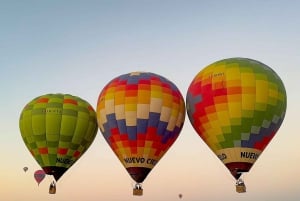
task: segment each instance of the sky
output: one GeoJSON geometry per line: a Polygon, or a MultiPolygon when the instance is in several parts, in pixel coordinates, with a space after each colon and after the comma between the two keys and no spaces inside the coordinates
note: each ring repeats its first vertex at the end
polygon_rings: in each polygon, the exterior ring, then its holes
{"type": "Polygon", "coordinates": [[[0,190],[1,200],[10,201],[48,201],[79,201],[86,200],[127,201],[131,200],[152,201],[179,200],[178,194],[183,194],[182,200],[197,201],[215,201],[219,200],[242,201],[260,200],[273,201],[299,201],[300,172],[300,137],[297,124],[300,97],[298,92],[300,71],[300,57],[299,53],[300,41],[300,2],[280,0],[251,1],[219,0],[199,1],[187,0],[86,0],[49,0],[0,0],[0,104],[0,155],[2,160],[0,168],[0,190]],[[248,193],[240,194],[235,192],[235,181],[229,172],[194,131],[187,117],[181,133],[177,140],[165,155],[154,168],[143,183],[144,193],[142,197],[132,196],[133,181],[105,141],[99,129],[94,142],[88,150],[63,176],[57,184],[57,194],[48,195],[48,187],[53,178],[49,176],[38,186],[33,178],[33,172],[40,167],[30,154],[24,144],[19,131],[19,116],[24,106],[35,97],[49,93],[67,93],[78,96],[86,100],[96,108],[99,93],[110,80],[119,75],[135,71],[149,71],[163,76],[174,82],[185,98],[189,84],[199,71],[213,62],[230,57],[246,57],[260,61],[274,69],[284,82],[288,97],[286,117],[279,131],[249,172],[244,177],[248,193]],[[22,169],[25,165],[30,169],[25,173],[22,169]]]}

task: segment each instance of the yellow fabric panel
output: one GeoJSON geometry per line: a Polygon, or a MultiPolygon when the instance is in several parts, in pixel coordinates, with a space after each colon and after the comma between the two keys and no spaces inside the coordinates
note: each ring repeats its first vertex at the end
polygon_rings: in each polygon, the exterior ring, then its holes
{"type": "Polygon", "coordinates": [[[147,90],[138,90],[138,101],[136,101],[140,104],[149,104],[150,102],[150,96],[151,98],[150,94],[151,95],[149,91],[147,90]]]}
{"type": "Polygon", "coordinates": [[[228,104],[229,110],[229,114],[231,118],[240,118],[241,116],[241,102],[229,102],[228,104]]]}
{"type": "Polygon", "coordinates": [[[257,88],[256,89],[256,102],[261,103],[267,103],[268,99],[268,90],[269,90],[268,86],[268,82],[264,80],[257,80],[256,83],[257,88]]]}
{"type": "Polygon", "coordinates": [[[114,99],[115,95],[115,87],[111,87],[106,91],[105,98],[107,100],[114,99]]]}
{"type": "Polygon", "coordinates": [[[116,90],[114,99],[115,101],[115,105],[120,105],[125,103],[125,98],[124,100],[125,92],[126,91],[117,91],[116,90]]]}
{"type": "Polygon", "coordinates": [[[243,94],[242,97],[242,110],[249,110],[253,111],[255,108],[255,94],[243,94]]]}
{"type": "Polygon", "coordinates": [[[240,80],[240,76],[241,76],[239,68],[227,68],[226,73],[226,79],[229,80],[240,80]]]}
{"type": "MultiPolygon", "coordinates": [[[[226,126],[230,125],[230,118],[228,112],[229,111],[225,111],[219,110],[218,109],[216,110],[221,112],[217,112],[218,119],[220,123],[222,126],[226,126]]],[[[224,105],[226,105],[225,103],[224,105]]]]}
{"type": "Polygon", "coordinates": [[[126,113],[128,111],[135,111],[136,113],[137,109],[137,104],[131,103],[126,103],[125,105],[125,109],[126,113]]]}

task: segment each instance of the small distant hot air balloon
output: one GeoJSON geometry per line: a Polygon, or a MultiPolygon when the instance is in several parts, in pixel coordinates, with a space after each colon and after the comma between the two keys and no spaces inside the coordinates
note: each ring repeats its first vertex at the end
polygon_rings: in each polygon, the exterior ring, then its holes
{"type": "Polygon", "coordinates": [[[23,167],[23,171],[26,172],[27,172],[28,168],[29,167],[23,167]]]}
{"type": "Polygon", "coordinates": [[[135,195],[142,195],[143,192],[141,184],[153,168],[172,145],[179,135],[184,123],[185,115],[185,107],[184,100],[180,92],[172,82],[163,77],[153,73],[143,72],[132,72],[134,73],[125,74],[115,78],[106,85],[101,92],[98,99],[97,110],[97,115],[98,125],[105,139],[120,161],[132,178],[136,183],[133,193],[135,195]]]}
{"type": "Polygon", "coordinates": [[[189,86],[186,99],[188,117],[191,123],[198,134],[229,170],[237,182],[236,188],[237,192],[245,192],[246,190],[244,183],[240,178],[241,174],[249,171],[255,162],[272,139],[282,124],[285,115],[287,104],[287,99],[284,85],[280,78],[271,68],[264,64],[255,60],[244,58],[231,58],[218,61],[208,66],[198,73],[189,86]]]}
{"type": "Polygon", "coordinates": [[[46,175],[47,174],[43,171],[45,170],[36,170],[34,173],[34,178],[38,184],[39,185],[44,179],[46,175]]]}
{"type": "MultiPolygon", "coordinates": [[[[35,159],[45,172],[47,175],[53,175],[57,182],[65,172],[82,156],[92,143],[98,130],[96,116],[96,112],[90,104],[81,98],[67,94],[47,94],[38,97],[29,102],[24,108],[20,116],[19,124],[22,137],[25,144],[35,159]]],[[[54,186],[52,181],[50,188],[54,186]]]]}
{"type": "Polygon", "coordinates": [[[180,199],[184,196],[181,194],[178,195],[180,199]]]}

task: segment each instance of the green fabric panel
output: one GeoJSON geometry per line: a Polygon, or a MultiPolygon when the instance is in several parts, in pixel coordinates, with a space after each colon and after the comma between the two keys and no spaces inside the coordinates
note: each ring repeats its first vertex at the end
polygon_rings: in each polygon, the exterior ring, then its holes
{"type": "Polygon", "coordinates": [[[52,147],[49,146],[49,142],[48,145],[48,153],[49,155],[52,154],[56,156],[57,154],[57,149],[58,143],[57,141],[57,145],[52,147]]]}
{"type": "Polygon", "coordinates": [[[230,139],[230,135],[232,134],[224,134],[225,141],[220,142],[221,147],[225,148],[224,147],[226,148],[227,147],[233,147],[234,146],[232,141],[230,139]]]}
{"type": "Polygon", "coordinates": [[[254,126],[261,126],[262,123],[265,118],[265,115],[266,111],[255,111],[254,114],[252,124],[254,126]]]}
{"type": "Polygon", "coordinates": [[[26,145],[31,149],[32,149],[32,150],[37,148],[36,142],[32,142],[26,145]]]}
{"type": "Polygon", "coordinates": [[[36,144],[38,148],[42,148],[47,147],[47,142],[45,141],[36,141],[36,144]]]}
{"type": "Polygon", "coordinates": [[[241,119],[239,118],[231,118],[230,121],[230,125],[234,126],[235,125],[241,125],[241,119]]]}
{"type": "Polygon", "coordinates": [[[279,117],[282,110],[283,109],[277,106],[268,105],[267,109],[264,115],[265,115],[265,119],[271,121],[275,113],[276,114],[277,114],[279,117]]]}
{"type": "Polygon", "coordinates": [[[75,135],[77,136],[81,136],[83,137],[87,135],[88,128],[89,122],[87,120],[83,119],[78,119],[77,126],[76,125],[75,135]]]}
{"type": "Polygon", "coordinates": [[[60,133],[61,121],[61,115],[57,114],[50,114],[52,113],[48,114],[47,112],[46,117],[46,131],[47,135],[52,134],[58,134],[60,133]]]}
{"type": "Polygon", "coordinates": [[[73,116],[66,115],[62,115],[62,119],[61,124],[62,124],[61,129],[60,131],[61,135],[69,136],[73,136],[74,131],[76,126],[77,120],[77,118],[73,116]]]}
{"type": "MultiPolygon", "coordinates": [[[[58,140],[53,141],[49,141],[47,138],[47,142],[48,148],[57,148],[58,144],[58,140]]],[[[56,136],[58,136],[57,134],[56,136]]]]}
{"type": "Polygon", "coordinates": [[[73,108],[74,109],[69,109],[66,107],[65,107],[62,112],[62,115],[72,116],[77,119],[78,115],[78,111],[77,110],[73,108]]]}
{"type": "Polygon", "coordinates": [[[48,142],[48,143],[52,144],[50,143],[55,143],[56,145],[55,146],[59,145],[58,144],[59,138],[60,138],[59,133],[51,133],[53,134],[46,133],[46,138],[48,142]]]}
{"type": "Polygon", "coordinates": [[[46,136],[43,134],[39,135],[34,135],[34,141],[37,142],[42,141],[46,141],[46,136]]]}
{"type": "Polygon", "coordinates": [[[20,129],[23,137],[25,138],[31,136],[33,134],[32,131],[32,123],[31,114],[31,110],[27,110],[23,112],[21,116],[20,123],[20,129]]]}
{"type": "Polygon", "coordinates": [[[83,139],[79,137],[81,136],[73,136],[72,141],[72,143],[77,144],[81,144],[82,140],[83,139]]]}
{"type": "Polygon", "coordinates": [[[215,138],[217,138],[219,142],[221,142],[225,140],[224,135],[226,134],[230,134],[230,130],[226,131],[228,132],[223,132],[223,134],[215,136],[217,137],[215,138]]]}
{"type": "Polygon", "coordinates": [[[79,144],[70,143],[69,148],[73,150],[77,150],[79,146],[79,144]]]}
{"type": "Polygon", "coordinates": [[[98,130],[98,126],[96,122],[95,124],[96,120],[96,117],[94,116],[91,118],[90,119],[88,126],[87,133],[87,137],[91,142],[91,138],[92,139],[94,138],[93,133],[94,133],[96,132],[96,134],[98,130]]]}
{"type": "Polygon", "coordinates": [[[45,135],[46,132],[45,127],[45,115],[33,115],[32,118],[32,130],[34,135],[45,135]]]}
{"type": "Polygon", "coordinates": [[[252,119],[254,112],[253,110],[242,110],[242,117],[245,117],[245,119],[252,119]]]}
{"type": "Polygon", "coordinates": [[[42,168],[44,165],[44,163],[42,159],[41,155],[35,155],[35,159],[38,163],[38,165],[39,163],[42,168]]]}
{"type": "Polygon", "coordinates": [[[55,154],[51,154],[53,153],[54,153],[54,152],[50,152],[48,155],[49,163],[51,165],[56,164],[57,157],[56,152],[56,150],[55,150],[55,154]]]}
{"type": "Polygon", "coordinates": [[[85,136],[87,131],[88,125],[88,121],[87,121],[84,119],[82,119],[78,118],[78,119],[75,132],[74,133],[74,137],[78,139],[84,139],[85,136]]]}
{"type": "Polygon", "coordinates": [[[61,140],[59,142],[59,148],[69,148],[69,143],[71,142],[65,142],[61,140]]]}
{"type": "MultiPolygon", "coordinates": [[[[275,98],[269,97],[268,100],[268,105],[275,106],[276,106],[278,101],[277,98],[275,98]]],[[[268,110],[267,108],[266,110],[268,110]]]]}
{"type": "MultiPolygon", "coordinates": [[[[229,126],[224,127],[223,125],[222,129],[222,133],[231,133],[231,127],[229,126]]],[[[217,137],[220,136],[219,134],[217,137]]],[[[222,138],[223,138],[223,137],[222,136],[222,138]]],[[[221,141],[222,141],[222,140],[221,139],[221,141]]]]}
{"type": "Polygon", "coordinates": [[[253,112],[255,112],[259,110],[260,111],[265,112],[267,108],[267,104],[265,103],[260,103],[256,102],[255,105],[255,110],[257,110],[253,112]]]}
{"type": "MultiPolygon", "coordinates": [[[[72,142],[76,144],[81,144],[84,138],[86,138],[91,141],[92,141],[93,137],[94,137],[93,135],[94,131],[90,129],[90,125],[96,125],[94,124],[96,123],[91,123],[89,116],[90,116],[89,112],[84,114],[81,111],[80,113],[80,117],[78,120],[78,121],[74,137],[73,136],[72,142]]],[[[95,122],[95,118],[94,121],[95,122]]]]}
{"type": "Polygon", "coordinates": [[[49,162],[49,155],[47,154],[42,154],[40,155],[43,162],[43,165],[46,166],[50,166],[51,164],[49,162]]]}
{"type": "Polygon", "coordinates": [[[253,123],[253,119],[251,118],[242,118],[241,126],[242,125],[243,125],[241,129],[241,133],[249,133],[250,131],[250,127],[251,127],[253,123]]]}
{"type": "Polygon", "coordinates": [[[60,99],[50,98],[52,99],[48,102],[47,107],[49,110],[51,107],[53,111],[54,110],[55,112],[55,109],[57,113],[61,113],[63,106],[62,100],[60,99]]]}
{"type": "Polygon", "coordinates": [[[73,136],[71,135],[60,135],[60,141],[63,142],[68,142],[68,143],[72,141],[73,136]]]}
{"type": "Polygon", "coordinates": [[[225,135],[225,139],[230,141],[239,140],[241,139],[241,126],[232,126],[231,129],[231,135],[225,135]]]}

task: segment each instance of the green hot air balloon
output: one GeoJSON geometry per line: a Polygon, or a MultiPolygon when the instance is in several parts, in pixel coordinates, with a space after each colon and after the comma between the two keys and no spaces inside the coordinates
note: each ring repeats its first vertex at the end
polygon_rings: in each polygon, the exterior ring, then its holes
{"type": "Polygon", "coordinates": [[[24,108],[20,116],[19,126],[24,143],[43,170],[49,175],[53,175],[57,182],[63,174],[82,156],[92,143],[98,130],[95,110],[93,108],[88,102],[78,97],[67,94],[47,94],[38,97],[29,102],[24,108]]]}

